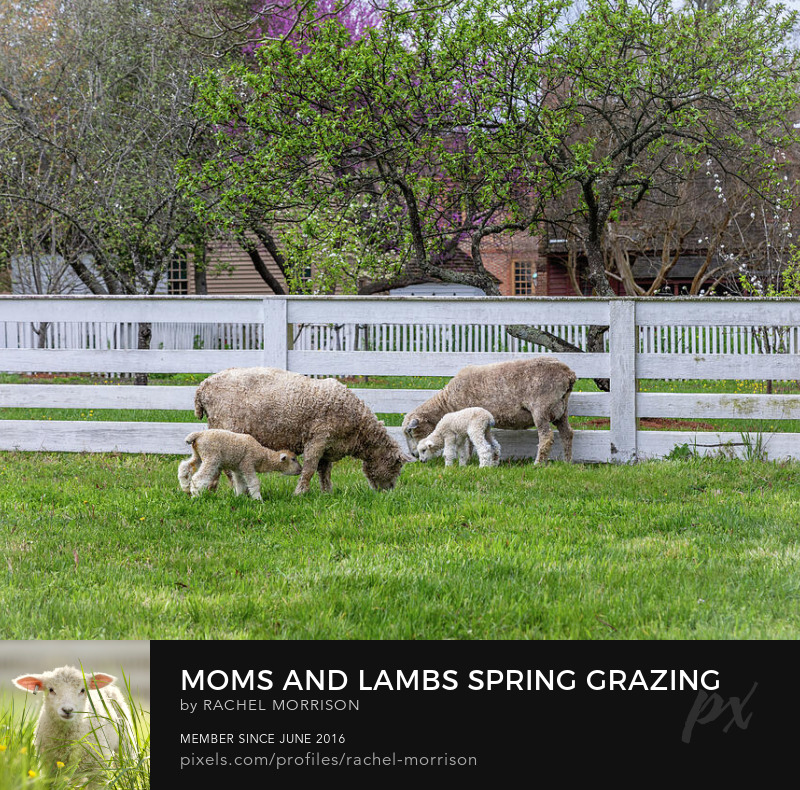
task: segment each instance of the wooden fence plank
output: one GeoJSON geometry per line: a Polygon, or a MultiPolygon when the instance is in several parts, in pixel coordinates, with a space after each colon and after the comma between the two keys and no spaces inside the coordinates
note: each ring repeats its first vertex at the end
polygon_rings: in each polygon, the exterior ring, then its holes
{"type": "MultiPolygon", "coordinates": [[[[535,354],[501,353],[427,352],[423,353],[405,352],[342,352],[288,351],[289,369],[308,375],[452,376],[467,365],[482,364],[539,356],[535,354]]],[[[608,376],[608,354],[575,353],[571,354],[547,354],[547,356],[558,359],[573,368],[580,379],[608,376]]]]}
{"type": "Polygon", "coordinates": [[[751,354],[737,355],[731,354],[707,355],[639,354],[637,358],[636,367],[637,377],[641,379],[688,379],[711,380],[800,380],[800,355],[779,354],[765,355],[751,354]]]}
{"type": "Polygon", "coordinates": [[[612,301],[610,308],[610,319],[611,323],[609,331],[610,363],[611,428],[610,447],[611,452],[620,464],[635,461],[637,456],[636,440],[637,436],[636,409],[636,342],[635,303],[631,301],[612,301]]]}
{"type": "Polygon", "coordinates": [[[198,322],[201,316],[206,316],[211,323],[261,323],[264,296],[228,296],[224,297],[194,296],[54,296],[0,295],[0,320],[11,322],[38,322],[42,321],[63,322],[88,321],[111,322],[150,322],[185,323],[198,322]]]}
{"type": "Polygon", "coordinates": [[[527,298],[523,297],[332,297],[299,297],[287,297],[289,323],[298,323],[429,324],[524,324],[573,323],[577,314],[583,324],[608,324],[608,301],[600,298],[570,297],[527,298]]]}
{"type": "Polygon", "coordinates": [[[637,393],[637,417],[681,418],[686,419],[800,419],[800,395],[747,395],[727,394],[637,393]]]}

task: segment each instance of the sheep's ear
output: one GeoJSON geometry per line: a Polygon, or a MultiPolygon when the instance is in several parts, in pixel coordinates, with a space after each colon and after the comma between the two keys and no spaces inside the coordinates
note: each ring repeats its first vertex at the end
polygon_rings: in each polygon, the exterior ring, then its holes
{"type": "Polygon", "coordinates": [[[43,682],[41,676],[31,675],[24,675],[13,679],[14,685],[23,690],[34,693],[43,689],[43,682]]]}
{"type": "Polygon", "coordinates": [[[280,456],[280,461],[282,462],[287,460],[288,456],[286,453],[281,453],[280,456]]]}
{"type": "Polygon", "coordinates": [[[87,678],[88,682],[88,689],[99,689],[115,682],[117,678],[113,676],[103,673],[93,673],[91,678],[87,678]]]}
{"type": "Polygon", "coordinates": [[[409,423],[405,430],[406,433],[410,434],[413,430],[419,426],[419,418],[413,418],[409,423]]]}

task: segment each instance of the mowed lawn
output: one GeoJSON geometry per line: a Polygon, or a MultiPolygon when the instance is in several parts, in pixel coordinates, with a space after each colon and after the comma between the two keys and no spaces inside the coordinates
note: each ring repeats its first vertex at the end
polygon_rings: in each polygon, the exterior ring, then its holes
{"type": "Polygon", "coordinates": [[[234,497],[226,481],[218,491],[192,500],[177,487],[178,456],[96,455],[0,452],[1,639],[245,639],[794,639],[800,636],[800,464],[702,459],[652,461],[630,466],[504,463],[498,468],[444,468],[442,461],[407,464],[393,492],[373,492],[352,458],[333,465],[333,494],[320,494],[316,477],[310,495],[293,497],[296,478],[263,476],[264,503],[234,497]]]}

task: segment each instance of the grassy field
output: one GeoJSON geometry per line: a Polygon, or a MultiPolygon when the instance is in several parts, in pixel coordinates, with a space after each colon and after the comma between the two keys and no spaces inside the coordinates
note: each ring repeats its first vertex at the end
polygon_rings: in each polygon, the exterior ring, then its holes
{"type": "MultiPolygon", "coordinates": [[[[66,790],[77,786],[73,766],[65,765],[58,767],[55,773],[43,772],[38,760],[33,742],[33,735],[40,708],[34,704],[15,705],[13,700],[0,697],[0,787],[4,790],[66,790]]],[[[132,742],[123,744],[120,749],[118,766],[110,767],[103,777],[103,786],[113,790],[150,790],[150,716],[137,702],[129,697],[128,701],[131,714],[132,742]]]]}
{"type": "Polygon", "coordinates": [[[498,468],[444,468],[442,461],[406,465],[394,492],[372,492],[355,461],[347,458],[333,467],[333,494],[321,495],[317,483],[304,498],[291,495],[296,479],[271,475],[263,478],[264,503],[234,497],[228,485],[192,501],[177,487],[177,457],[163,456],[0,453],[0,572],[5,576],[0,591],[0,639],[246,639],[797,639],[800,635],[798,545],[800,465],[693,458],[642,463],[631,466],[504,463],[498,468]]]}

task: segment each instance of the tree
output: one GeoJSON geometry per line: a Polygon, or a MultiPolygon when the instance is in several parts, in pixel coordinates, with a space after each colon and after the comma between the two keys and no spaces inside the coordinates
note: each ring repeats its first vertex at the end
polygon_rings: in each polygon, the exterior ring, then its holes
{"type": "Polygon", "coordinates": [[[187,189],[210,196],[198,209],[215,221],[229,217],[245,226],[253,215],[287,239],[297,266],[306,266],[312,258],[329,281],[349,282],[351,290],[367,279],[388,282],[411,262],[425,274],[476,285],[489,293],[497,293],[496,284],[482,265],[480,241],[490,234],[527,229],[541,214],[548,187],[540,149],[558,129],[557,120],[539,100],[542,53],[564,4],[557,1],[530,7],[528,3],[479,0],[446,5],[434,14],[419,3],[410,9],[388,6],[379,25],[356,36],[338,19],[318,20],[310,9],[300,38],[264,42],[254,53],[253,64],[237,63],[204,75],[195,112],[216,131],[214,156],[185,168],[187,189]],[[470,247],[475,271],[453,275],[441,266],[461,243],[470,247]],[[318,255],[323,246],[341,254],[318,255]]]}
{"type": "Polygon", "coordinates": [[[563,139],[548,160],[550,167],[576,188],[575,214],[556,218],[580,237],[587,255],[589,279],[597,295],[613,295],[605,269],[603,251],[608,229],[621,209],[632,213],[646,201],[675,207],[685,195],[684,186],[710,163],[746,188],[741,193],[776,202],[783,198],[780,155],[796,136],[789,120],[797,105],[798,54],[789,43],[796,16],[763,0],[755,0],[740,8],[736,3],[703,3],[676,9],[667,1],[643,2],[592,0],[574,24],[560,31],[551,51],[550,98],[571,114],[571,134],[563,139]]]}
{"type": "Polygon", "coordinates": [[[71,0],[65,4],[2,3],[4,27],[15,32],[0,49],[0,193],[4,212],[2,225],[5,252],[25,255],[34,263],[40,255],[64,260],[91,293],[154,293],[164,279],[176,250],[206,235],[187,201],[178,189],[174,163],[196,144],[201,127],[184,110],[192,98],[190,74],[198,69],[198,59],[184,41],[169,1],[112,4],[99,0],[71,0]]]}

